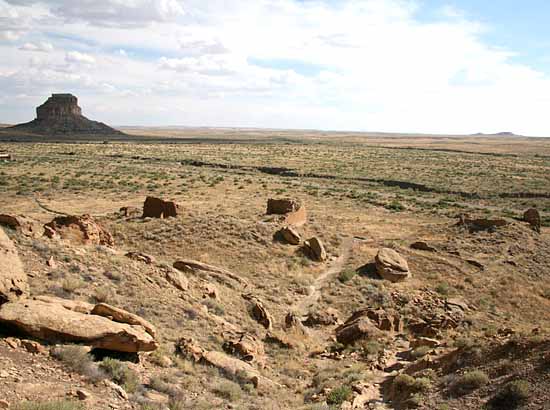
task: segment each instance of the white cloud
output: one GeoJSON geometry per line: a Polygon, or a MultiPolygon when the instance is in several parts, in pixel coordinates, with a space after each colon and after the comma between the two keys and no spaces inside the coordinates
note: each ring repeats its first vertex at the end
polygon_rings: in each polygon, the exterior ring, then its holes
{"type": "Polygon", "coordinates": [[[25,43],[19,48],[20,50],[36,52],[49,52],[53,51],[54,48],[52,44],[48,42],[41,41],[41,42],[34,43],[30,42],[25,43]]]}
{"type": "MultiPolygon", "coordinates": [[[[17,45],[1,44],[0,87],[9,95],[25,94],[36,96],[67,88],[85,94],[92,110],[108,103],[112,110],[99,112],[103,120],[115,123],[186,123],[196,125],[216,125],[378,130],[387,131],[464,133],[510,130],[520,133],[550,135],[545,113],[550,101],[550,74],[538,71],[520,60],[517,50],[495,48],[483,38],[486,27],[453,8],[434,10],[440,20],[427,21],[418,19],[419,4],[412,0],[343,0],[339,1],[251,0],[85,0],[77,2],[70,0],[0,0],[0,36],[14,40],[27,51],[49,43],[53,48],[29,61],[29,53],[13,52],[17,45]],[[158,110],[154,107],[174,107],[174,111],[158,110]]],[[[0,121],[14,121],[3,113],[6,106],[0,105],[0,121]]]]}
{"type": "Polygon", "coordinates": [[[92,56],[88,54],[79,52],[77,51],[71,51],[66,53],[65,59],[67,63],[71,63],[84,64],[92,65],[96,63],[96,59],[92,56]]]}

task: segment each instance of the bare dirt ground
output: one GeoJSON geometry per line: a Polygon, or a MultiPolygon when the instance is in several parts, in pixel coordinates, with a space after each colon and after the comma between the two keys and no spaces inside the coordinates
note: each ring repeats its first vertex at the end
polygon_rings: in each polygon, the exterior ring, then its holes
{"type": "Polygon", "coordinates": [[[523,382],[524,399],[518,401],[517,409],[547,409],[550,401],[548,375],[550,308],[550,141],[517,137],[419,137],[263,130],[210,129],[172,130],[123,130],[128,133],[178,139],[178,143],[128,142],[1,143],[0,149],[13,153],[18,161],[0,163],[0,213],[26,215],[43,225],[57,215],[91,215],[114,236],[115,247],[84,245],[5,229],[20,251],[34,296],[45,294],[83,301],[106,301],[148,319],[157,327],[161,349],[141,356],[139,363],[127,363],[139,379],[122,393],[105,380],[76,370],[70,363],[50,357],[48,342],[38,354],[9,341],[22,336],[5,333],[0,339],[0,398],[15,408],[19,403],[64,400],[87,409],[400,409],[404,408],[445,409],[499,409],[494,399],[512,382],[523,382]],[[180,338],[191,338],[204,349],[220,352],[234,332],[249,335],[263,347],[252,366],[274,385],[266,390],[177,354],[174,346],[180,338]],[[297,247],[273,240],[280,223],[264,211],[269,198],[295,198],[305,203],[309,221],[298,230],[303,239],[319,236],[327,249],[327,262],[313,262],[297,247]],[[381,332],[346,346],[336,340],[337,328],[357,310],[371,308],[396,313],[405,324],[401,332],[381,332]],[[163,269],[181,259],[192,259],[227,269],[245,280],[246,284],[203,274],[186,274],[190,286],[183,292],[166,281],[163,269]],[[398,284],[379,279],[372,264],[380,247],[394,248],[407,260],[413,277],[398,284]],[[437,322],[437,347],[414,346],[422,337],[411,330],[414,322],[451,314],[448,301],[462,301],[466,306],[454,325],[437,322]],[[177,218],[153,219],[121,215],[120,207],[141,207],[147,195],[176,201],[180,206],[177,218]],[[338,312],[339,322],[288,327],[285,320],[289,311],[306,320],[311,314],[326,315],[328,308],[338,312]],[[488,219],[506,219],[507,226],[473,232],[457,223],[461,214],[488,219]],[[259,298],[273,317],[273,329],[269,331],[253,319],[245,293],[259,298]],[[537,234],[522,219],[523,212],[533,206],[541,212],[543,228],[537,234]],[[128,251],[147,253],[157,261],[150,265],[124,256],[128,251]],[[459,389],[471,372],[482,372],[472,388],[459,389]],[[434,251],[411,249],[411,243],[424,240],[434,251]],[[79,402],[75,391],[85,389],[91,397],[79,402]],[[210,287],[217,289],[215,298],[208,296],[210,287]]]}

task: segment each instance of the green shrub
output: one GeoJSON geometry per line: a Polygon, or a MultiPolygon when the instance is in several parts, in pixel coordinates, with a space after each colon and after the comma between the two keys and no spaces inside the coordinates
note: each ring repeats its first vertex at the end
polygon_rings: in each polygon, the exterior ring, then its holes
{"type": "Polygon", "coordinates": [[[456,395],[463,395],[475,390],[485,385],[489,382],[489,377],[482,371],[477,370],[465,374],[461,376],[452,384],[451,389],[452,393],[456,395]]]}
{"type": "Polygon", "coordinates": [[[99,365],[100,369],[104,371],[113,381],[121,386],[129,393],[134,393],[140,385],[140,382],[138,374],[124,363],[118,360],[110,358],[105,358],[99,365]]]}
{"type": "Polygon", "coordinates": [[[217,384],[213,389],[213,393],[222,398],[231,401],[235,401],[239,399],[242,392],[241,388],[238,384],[234,382],[229,380],[225,380],[217,384]]]}
{"type": "Polygon", "coordinates": [[[349,281],[355,277],[356,273],[356,271],[354,270],[346,270],[339,273],[338,279],[341,283],[345,283],[349,281]]]}
{"type": "Polygon", "coordinates": [[[86,348],[78,345],[71,345],[67,346],[57,346],[51,349],[51,356],[62,362],[71,369],[81,374],[86,376],[95,381],[103,379],[105,375],[100,370],[86,348]]]}
{"type": "Polygon", "coordinates": [[[348,386],[341,386],[331,390],[327,397],[327,403],[330,405],[339,405],[352,397],[352,389],[348,386]]]}
{"type": "Polygon", "coordinates": [[[488,408],[495,410],[508,410],[514,409],[525,403],[529,397],[529,383],[523,380],[516,380],[507,384],[499,391],[496,394],[488,403],[488,408]]]}

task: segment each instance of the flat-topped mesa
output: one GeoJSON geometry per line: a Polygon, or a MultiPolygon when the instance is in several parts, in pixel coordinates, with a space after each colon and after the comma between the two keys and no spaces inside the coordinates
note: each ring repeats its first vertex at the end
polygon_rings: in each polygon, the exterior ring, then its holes
{"type": "Polygon", "coordinates": [[[110,127],[103,123],[90,120],[82,115],[82,110],[78,105],[78,101],[77,97],[71,94],[52,94],[45,103],[36,108],[37,118],[30,122],[17,125],[11,128],[16,130],[38,134],[53,135],[83,134],[96,135],[94,134],[113,135],[119,135],[123,133],[110,127]]]}
{"type": "Polygon", "coordinates": [[[82,111],[78,104],[78,98],[70,94],[52,94],[45,103],[36,108],[37,120],[59,119],[65,117],[82,116],[82,111]]]}

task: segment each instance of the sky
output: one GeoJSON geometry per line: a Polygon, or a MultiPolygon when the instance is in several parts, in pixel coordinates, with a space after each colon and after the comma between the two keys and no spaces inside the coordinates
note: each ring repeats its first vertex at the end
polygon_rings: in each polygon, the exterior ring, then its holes
{"type": "Polygon", "coordinates": [[[255,127],[454,134],[509,132],[525,135],[550,136],[550,0],[215,0],[0,0],[0,123],[15,123],[33,120],[36,108],[53,92],[75,93],[86,117],[114,125],[255,127]]]}

